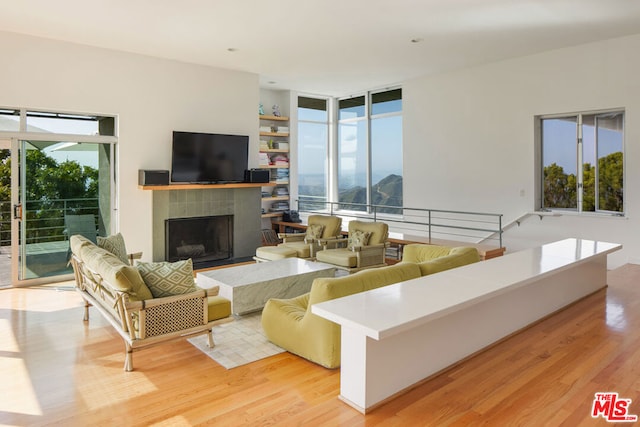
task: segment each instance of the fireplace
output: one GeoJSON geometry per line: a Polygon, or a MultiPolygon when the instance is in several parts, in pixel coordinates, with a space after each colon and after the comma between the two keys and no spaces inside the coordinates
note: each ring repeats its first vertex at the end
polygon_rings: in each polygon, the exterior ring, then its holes
{"type": "Polygon", "coordinates": [[[203,268],[215,265],[223,260],[231,259],[233,255],[233,215],[219,215],[215,216],[180,218],[173,218],[165,220],[165,260],[172,262],[191,258],[195,268],[203,268]]]}

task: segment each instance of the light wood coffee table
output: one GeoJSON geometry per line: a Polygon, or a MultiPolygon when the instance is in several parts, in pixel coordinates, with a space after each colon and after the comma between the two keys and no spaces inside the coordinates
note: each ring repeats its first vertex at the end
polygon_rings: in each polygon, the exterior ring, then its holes
{"type": "Polygon", "coordinates": [[[232,313],[239,315],[244,314],[262,309],[270,298],[290,298],[298,296],[310,291],[313,280],[320,277],[334,277],[336,270],[335,266],[325,263],[303,260],[296,257],[279,260],[219,269],[197,273],[196,277],[197,285],[202,288],[220,287],[219,295],[230,300],[232,305],[232,313]]]}

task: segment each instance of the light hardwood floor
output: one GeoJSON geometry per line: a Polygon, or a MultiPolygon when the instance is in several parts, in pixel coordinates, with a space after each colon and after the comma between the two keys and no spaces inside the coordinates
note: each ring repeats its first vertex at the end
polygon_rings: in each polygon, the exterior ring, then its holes
{"type": "Polygon", "coordinates": [[[0,291],[0,372],[1,376],[0,424],[5,425],[208,425],[225,426],[263,425],[348,426],[465,426],[476,425],[505,426],[518,425],[547,426],[608,425],[603,419],[593,420],[590,413],[595,391],[614,391],[632,400],[630,413],[640,414],[640,266],[628,265],[609,272],[608,287],[451,369],[364,416],[339,401],[339,370],[327,370],[287,353],[227,371],[187,342],[179,341],[134,353],[135,372],[123,372],[123,344],[112,328],[95,312],[88,324],[82,321],[82,304],[75,292],[59,289],[61,285],[0,291]]]}

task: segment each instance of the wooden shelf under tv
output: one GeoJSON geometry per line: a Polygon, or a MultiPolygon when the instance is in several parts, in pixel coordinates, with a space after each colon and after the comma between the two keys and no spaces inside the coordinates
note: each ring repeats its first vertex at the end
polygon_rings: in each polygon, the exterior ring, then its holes
{"type": "Polygon", "coordinates": [[[269,186],[276,186],[276,183],[231,183],[227,184],[180,184],[158,185],[139,185],[138,188],[144,190],[159,191],[166,190],[182,190],[205,189],[230,189],[253,188],[257,188],[269,186]]]}

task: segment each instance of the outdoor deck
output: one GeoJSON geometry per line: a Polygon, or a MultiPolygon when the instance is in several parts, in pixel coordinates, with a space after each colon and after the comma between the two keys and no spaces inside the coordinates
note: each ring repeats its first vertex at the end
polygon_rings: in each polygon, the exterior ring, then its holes
{"type": "MultiPolygon", "coordinates": [[[[61,274],[67,274],[72,272],[71,267],[67,266],[68,257],[69,244],[67,240],[63,241],[41,243],[27,244],[27,259],[26,278],[28,279],[53,276],[61,274]]],[[[0,248],[0,289],[11,287],[11,246],[4,246],[0,248]]]]}

